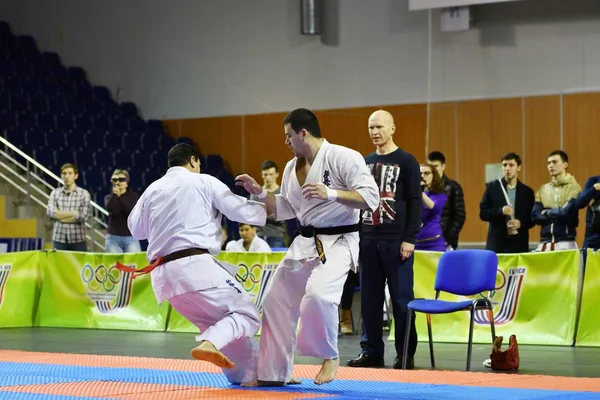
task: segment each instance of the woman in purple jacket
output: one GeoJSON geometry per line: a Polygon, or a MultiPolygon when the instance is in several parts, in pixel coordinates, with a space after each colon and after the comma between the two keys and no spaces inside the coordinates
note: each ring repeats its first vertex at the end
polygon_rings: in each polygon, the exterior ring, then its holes
{"type": "Polygon", "coordinates": [[[444,184],[434,166],[426,163],[420,166],[423,204],[422,217],[422,224],[415,245],[415,250],[444,252],[446,249],[445,241],[440,220],[441,220],[442,212],[447,202],[447,195],[444,189],[444,184]]]}

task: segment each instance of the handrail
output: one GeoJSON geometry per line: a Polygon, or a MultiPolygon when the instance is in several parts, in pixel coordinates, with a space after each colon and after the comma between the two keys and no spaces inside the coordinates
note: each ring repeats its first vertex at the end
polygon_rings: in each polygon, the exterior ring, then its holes
{"type": "MultiPolygon", "coordinates": [[[[0,155],[2,155],[15,165],[19,166],[22,170],[26,171],[27,167],[20,163],[11,156],[11,155],[0,149],[0,155]]],[[[52,190],[55,188],[47,182],[47,181],[40,177],[36,174],[32,172],[30,172],[30,174],[46,187],[52,190]]]]}
{"type": "MultiPolygon", "coordinates": [[[[2,178],[9,183],[18,190],[24,194],[27,194],[27,191],[21,187],[15,182],[7,176],[4,173],[0,172],[0,178],[2,178]]],[[[41,206],[47,209],[47,204],[37,198],[31,194],[29,194],[32,200],[33,200],[41,206]]],[[[92,238],[89,234],[86,233],[86,238],[93,242],[94,244],[100,248],[104,248],[103,244],[100,243],[92,238]]],[[[86,221],[86,227],[93,229],[93,227],[86,221]]],[[[99,232],[98,233],[101,237],[105,238],[106,237],[99,232]]]]}
{"type": "MultiPolygon", "coordinates": [[[[11,149],[24,158],[29,162],[44,172],[55,180],[62,185],[63,183],[60,178],[34,159],[26,154],[4,138],[4,137],[0,136],[0,143],[2,143],[11,149]]],[[[90,204],[100,212],[106,216],[110,215],[105,209],[93,201],[90,201],[90,204]]]]}
{"type": "MultiPolygon", "coordinates": [[[[0,162],[0,166],[4,167],[5,169],[9,171],[23,182],[27,184],[27,179],[20,175],[16,171],[12,169],[5,163],[1,161],[0,162]]],[[[35,186],[31,185],[31,187],[48,199],[49,199],[49,195],[39,188],[35,186]]]]}
{"type": "MultiPolygon", "coordinates": [[[[63,184],[62,180],[48,169],[0,135],[0,145],[5,144],[0,149],[0,156],[6,160],[0,162],[0,169],[6,170],[7,173],[0,171],[0,177],[27,197],[27,215],[30,216],[30,199],[47,210],[47,205],[50,195],[47,191],[57,189],[36,171],[36,168],[52,178],[51,181],[55,181],[59,183],[61,188],[63,184]],[[16,155],[23,157],[25,162],[15,160],[16,155]],[[10,148],[14,153],[8,153],[10,148]],[[14,178],[9,177],[12,174],[14,178]]],[[[96,239],[104,241],[106,237],[102,230],[107,228],[107,224],[101,217],[101,215],[108,216],[108,212],[96,203],[92,201],[89,202],[92,207],[91,219],[85,221],[85,226],[90,230],[86,232],[86,239],[90,241],[92,248],[97,247],[104,250],[104,243],[99,243],[96,239]]]]}

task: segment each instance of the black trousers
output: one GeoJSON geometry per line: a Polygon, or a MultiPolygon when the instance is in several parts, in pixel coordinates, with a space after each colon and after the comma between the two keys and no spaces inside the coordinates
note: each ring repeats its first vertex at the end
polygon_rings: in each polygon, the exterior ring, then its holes
{"type": "Polygon", "coordinates": [[[72,251],[86,252],[87,250],[87,246],[85,240],[84,242],[64,243],[54,241],[53,243],[54,247],[55,250],[72,251]]]}
{"type": "MultiPolygon", "coordinates": [[[[361,343],[362,353],[384,357],[383,324],[383,306],[385,299],[385,284],[387,280],[392,302],[395,330],[395,346],[397,355],[401,356],[403,352],[407,315],[407,304],[414,299],[414,292],[413,288],[414,276],[413,271],[414,255],[405,260],[401,258],[400,252],[401,240],[385,240],[360,238],[360,269],[362,332],[361,343]]],[[[415,324],[415,316],[413,312],[410,334],[408,356],[411,357],[415,355],[417,344],[417,334],[415,324]]]]}
{"type": "Polygon", "coordinates": [[[350,270],[347,277],[343,290],[340,304],[343,311],[344,310],[352,310],[353,298],[355,289],[358,284],[358,274],[350,270]]]}

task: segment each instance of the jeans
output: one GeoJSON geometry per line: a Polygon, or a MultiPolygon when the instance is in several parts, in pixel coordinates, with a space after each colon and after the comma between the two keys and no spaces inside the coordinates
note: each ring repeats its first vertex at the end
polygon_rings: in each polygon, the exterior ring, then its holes
{"type": "Polygon", "coordinates": [[[53,246],[55,250],[72,251],[86,252],[87,251],[87,247],[86,242],[85,242],[63,243],[54,241],[53,246]]]}
{"type": "Polygon", "coordinates": [[[271,248],[271,249],[276,248],[282,248],[286,247],[285,245],[284,238],[282,237],[265,237],[264,240],[268,243],[271,248]]]}
{"type": "Polygon", "coordinates": [[[138,240],[131,236],[120,236],[108,234],[106,236],[105,249],[105,253],[134,253],[141,252],[141,248],[140,244],[138,240]]]}

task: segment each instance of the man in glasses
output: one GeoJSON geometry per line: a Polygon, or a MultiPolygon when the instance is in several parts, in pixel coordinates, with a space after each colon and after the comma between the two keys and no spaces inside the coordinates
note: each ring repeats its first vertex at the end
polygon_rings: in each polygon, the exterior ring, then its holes
{"type": "Polygon", "coordinates": [[[139,197],[138,194],[128,189],[129,179],[129,174],[127,170],[116,169],[111,176],[112,194],[105,196],[105,207],[109,213],[109,219],[106,236],[105,249],[105,253],[130,253],[141,252],[141,247],[139,241],[132,236],[127,224],[127,219],[139,197]]]}

